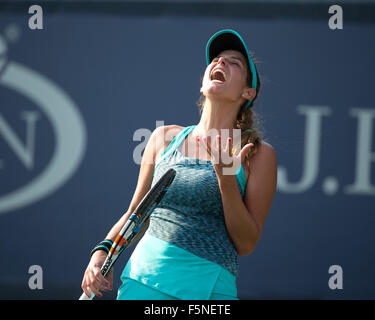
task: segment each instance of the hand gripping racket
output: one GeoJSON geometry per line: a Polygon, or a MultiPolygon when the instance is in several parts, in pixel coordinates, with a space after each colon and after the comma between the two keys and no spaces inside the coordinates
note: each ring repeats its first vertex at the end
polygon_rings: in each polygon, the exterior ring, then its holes
{"type": "MultiPolygon", "coordinates": [[[[101,268],[101,274],[105,277],[113,265],[120,255],[128,246],[132,241],[154,209],[165,195],[176,174],[175,169],[169,169],[156,183],[143,198],[129,218],[117,236],[101,268]]],[[[94,293],[90,292],[90,298],[84,292],[78,300],[91,300],[95,297],[94,293]]]]}

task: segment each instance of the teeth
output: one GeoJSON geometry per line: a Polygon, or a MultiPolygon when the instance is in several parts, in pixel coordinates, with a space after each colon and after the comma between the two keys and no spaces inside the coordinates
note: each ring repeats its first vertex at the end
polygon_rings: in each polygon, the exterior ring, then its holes
{"type": "Polygon", "coordinates": [[[227,79],[225,72],[220,69],[215,69],[217,70],[213,70],[211,73],[211,75],[210,79],[213,80],[213,77],[214,73],[219,72],[223,75],[224,79],[225,82],[227,79]]]}

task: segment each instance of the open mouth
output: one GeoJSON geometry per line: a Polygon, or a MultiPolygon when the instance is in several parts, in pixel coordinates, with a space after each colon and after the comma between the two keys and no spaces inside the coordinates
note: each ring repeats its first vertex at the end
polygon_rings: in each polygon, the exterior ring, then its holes
{"type": "Polygon", "coordinates": [[[226,80],[226,76],[225,72],[220,69],[215,69],[217,70],[213,70],[210,76],[210,80],[212,81],[216,81],[224,83],[226,80]]]}

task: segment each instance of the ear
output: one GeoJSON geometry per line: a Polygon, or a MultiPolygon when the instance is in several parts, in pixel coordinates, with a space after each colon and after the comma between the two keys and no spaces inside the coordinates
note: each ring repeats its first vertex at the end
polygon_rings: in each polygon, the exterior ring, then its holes
{"type": "Polygon", "coordinates": [[[242,96],[243,97],[248,100],[251,100],[255,98],[256,94],[256,90],[252,88],[246,88],[243,93],[242,96]]]}

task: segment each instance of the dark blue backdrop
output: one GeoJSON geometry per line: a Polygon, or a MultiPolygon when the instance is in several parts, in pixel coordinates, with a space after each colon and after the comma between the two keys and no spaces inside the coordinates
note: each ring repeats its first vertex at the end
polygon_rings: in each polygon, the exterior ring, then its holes
{"type": "MultiPolygon", "coordinates": [[[[209,37],[218,30],[232,28],[240,33],[257,58],[262,87],[254,109],[261,117],[265,133],[264,137],[277,151],[279,174],[278,188],[258,246],[250,256],[240,257],[239,296],[243,298],[292,298],[353,299],[374,298],[375,237],[373,230],[375,223],[375,168],[373,80],[375,48],[373,23],[344,22],[344,30],[329,30],[327,20],[224,18],[187,16],[130,16],[57,12],[44,15],[44,30],[29,30],[26,13],[0,12],[0,288],[0,298],[46,298],[76,299],[81,293],[80,285],[91,247],[102,239],[129,205],[137,181],[139,166],[133,159],[133,150],[142,142],[133,140],[134,133],[141,127],[153,131],[158,120],[168,124],[191,125],[200,121],[197,105],[201,78],[205,68],[204,48],[209,37]],[[23,205],[7,204],[11,193],[39,179],[58,154],[60,160],[53,169],[55,173],[66,171],[62,177],[47,177],[38,195],[34,188],[23,205]],[[28,286],[30,265],[40,265],[43,270],[43,290],[31,290],[28,286]],[[340,265],[343,271],[343,290],[331,290],[328,285],[331,265],[340,265]],[[35,99],[25,94],[24,85],[35,93],[35,99]],[[38,101],[43,98],[47,103],[43,108],[38,101]],[[52,87],[60,89],[60,99],[52,87]],[[65,112],[65,102],[72,112],[65,112]]],[[[115,286],[119,285],[120,272],[129,256],[129,251],[121,259],[115,270],[115,286]]],[[[114,298],[115,292],[105,296],[114,298]]]]}

